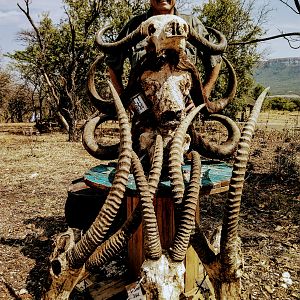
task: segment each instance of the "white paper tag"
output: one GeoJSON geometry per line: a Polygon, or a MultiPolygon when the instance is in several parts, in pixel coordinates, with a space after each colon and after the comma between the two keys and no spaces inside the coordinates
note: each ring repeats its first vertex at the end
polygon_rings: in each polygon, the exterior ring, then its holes
{"type": "Polygon", "coordinates": [[[137,94],[139,95],[136,95],[133,99],[133,103],[136,110],[138,114],[140,114],[147,110],[147,107],[141,95],[137,94]]]}

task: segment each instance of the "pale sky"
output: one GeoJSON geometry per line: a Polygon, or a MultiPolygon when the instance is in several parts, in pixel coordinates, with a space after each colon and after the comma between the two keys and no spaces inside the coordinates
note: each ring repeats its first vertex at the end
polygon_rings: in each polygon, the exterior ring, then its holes
{"type": "MultiPolygon", "coordinates": [[[[31,28],[27,19],[17,6],[18,2],[24,7],[23,0],[0,0],[0,63],[8,61],[1,56],[5,53],[23,49],[23,45],[17,39],[17,34],[20,30],[31,28]]],[[[269,15],[268,22],[265,27],[269,30],[267,35],[272,35],[279,34],[281,29],[285,32],[300,31],[300,16],[291,11],[291,10],[278,0],[273,0],[269,2],[272,4],[273,11],[269,15]]],[[[51,18],[56,21],[64,14],[61,0],[31,0],[31,14],[35,21],[36,21],[41,13],[46,11],[50,13],[51,18]]],[[[295,50],[290,48],[287,42],[283,38],[269,42],[261,43],[261,48],[266,49],[267,54],[266,58],[293,57],[300,57],[300,49],[295,50]]],[[[206,1],[191,0],[195,5],[200,4],[206,1]]],[[[260,5],[266,2],[266,0],[259,0],[255,2],[260,5]]],[[[287,0],[292,6],[294,1],[292,0],[287,0]]]]}

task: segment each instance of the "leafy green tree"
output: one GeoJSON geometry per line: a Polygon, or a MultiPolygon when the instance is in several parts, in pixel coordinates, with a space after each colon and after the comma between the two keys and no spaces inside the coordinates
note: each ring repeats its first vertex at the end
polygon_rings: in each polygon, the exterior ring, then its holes
{"type": "MultiPolygon", "coordinates": [[[[238,40],[246,40],[260,37],[264,32],[261,26],[265,20],[268,12],[268,6],[263,6],[254,20],[255,10],[255,0],[244,1],[238,0],[211,0],[201,6],[195,8],[195,12],[206,27],[207,26],[212,27],[220,31],[226,36],[229,46],[228,45],[226,56],[233,65],[237,75],[238,83],[238,87],[235,102],[228,106],[225,112],[233,117],[236,115],[237,111],[241,110],[247,103],[248,99],[252,98],[253,89],[255,88],[255,83],[253,77],[253,70],[257,63],[261,57],[256,44],[244,45],[238,45],[230,46],[231,43],[238,40]]],[[[217,98],[223,93],[226,86],[226,80],[224,74],[222,73],[216,85],[215,92],[213,96],[217,98]]]]}
{"type": "Polygon", "coordinates": [[[147,1],[142,1],[124,0],[116,1],[108,0],[104,1],[98,0],[63,0],[65,13],[65,16],[56,26],[46,13],[41,18],[39,22],[35,24],[30,13],[30,0],[24,0],[25,7],[17,4],[32,25],[33,31],[20,32],[20,37],[27,46],[24,51],[16,51],[9,56],[15,60],[15,65],[24,77],[40,90],[48,91],[51,96],[50,106],[56,109],[57,115],[69,133],[69,141],[77,140],[76,122],[90,113],[90,109],[89,104],[86,100],[86,75],[89,67],[94,60],[97,54],[94,44],[94,40],[95,32],[104,26],[110,23],[118,30],[136,12],[145,9],[147,1]]]}

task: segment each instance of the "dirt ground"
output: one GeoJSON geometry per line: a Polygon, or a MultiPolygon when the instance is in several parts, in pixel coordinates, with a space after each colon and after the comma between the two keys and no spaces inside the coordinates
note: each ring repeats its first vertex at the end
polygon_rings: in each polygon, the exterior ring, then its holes
{"type": "MultiPolygon", "coordinates": [[[[67,143],[67,135],[57,133],[48,135],[32,136],[0,134],[0,169],[1,179],[0,183],[1,203],[0,234],[0,299],[39,299],[46,282],[48,271],[48,258],[51,253],[54,235],[67,229],[64,219],[64,206],[67,194],[67,189],[71,181],[82,176],[85,171],[99,163],[86,152],[80,143],[67,143]]],[[[243,198],[240,226],[240,233],[244,258],[244,274],[242,280],[243,299],[300,299],[300,233],[299,159],[300,141],[299,132],[280,132],[260,130],[256,133],[249,164],[243,198]]],[[[220,223],[223,205],[226,194],[202,199],[202,219],[208,235],[220,223]]]]}

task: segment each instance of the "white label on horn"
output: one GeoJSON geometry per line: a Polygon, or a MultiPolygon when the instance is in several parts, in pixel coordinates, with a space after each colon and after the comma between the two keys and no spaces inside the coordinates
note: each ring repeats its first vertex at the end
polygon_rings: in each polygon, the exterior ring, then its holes
{"type": "Polygon", "coordinates": [[[148,109],[147,105],[145,103],[141,94],[138,94],[133,97],[133,104],[135,109],[138,114],[141,114],[148,109]]]}

